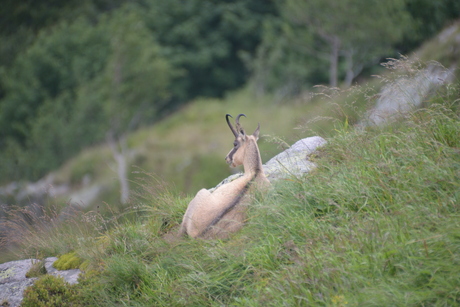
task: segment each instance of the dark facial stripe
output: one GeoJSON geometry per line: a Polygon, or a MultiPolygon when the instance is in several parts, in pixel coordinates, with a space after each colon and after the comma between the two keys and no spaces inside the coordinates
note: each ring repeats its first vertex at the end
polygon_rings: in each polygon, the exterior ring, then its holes
{"type": "Polygon", "coordinates": [[[230,152],[228,155],[228,159],[232,162],[233,162],[233,157],[236,152],[238,149],[238,147],[234,147],[230,152]]]}
{"type": "Polygon", "coordinates": [[[199,236],[203,236],[204,235],[215,225],[228,213],[237,205],[239,204],[241,200],[245,195],[248,191],[254,180],[256,176],[254,176],[243,188],[236,198],[215,218],[213,220],[203,231],[199,236]]]}

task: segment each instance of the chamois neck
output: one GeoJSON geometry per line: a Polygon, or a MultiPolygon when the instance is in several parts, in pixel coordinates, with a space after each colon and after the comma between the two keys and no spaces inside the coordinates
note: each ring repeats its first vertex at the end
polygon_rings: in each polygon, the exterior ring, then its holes
{"type": "Polygon", "coordinates": [[[243,162],[244,170],[245,175],[250,175],[251,177],[256,176],[262,172],[263,172],[262,163],[262,162],[259,149],[255,140],[250,140],[245,149],[245,157],[243,162]]]}

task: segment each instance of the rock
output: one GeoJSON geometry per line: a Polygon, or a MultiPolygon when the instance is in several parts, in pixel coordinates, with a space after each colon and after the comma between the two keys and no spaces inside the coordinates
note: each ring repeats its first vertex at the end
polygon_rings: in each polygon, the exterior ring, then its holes
{"type": "Polygon", "coordinates": [[[300,176],[309,172],[317,166],[314,163],[308,160],[308,156],[315,152],[317,148],[324,146],[326,144],[326,140],[318,136],[315,136],[302,139],[298,141],[289,148],[269,160],[264,166],[264,171],[267,177],[271,181],[294,176],[300,176]]]}
{"type": "Polygon", "coordinates": [[[53,267],[53,263],[59,258],[55,257],[50,257],[45,259],[45,267],[48,274],[55,276],[61,277],[67,282],[70,284],[74,284],[78,283],[78,279],[79,275],[82,272],[78,269],[73,269],[60,271],[53,267]]]}
{"type": "Polygon", "coordinates": [[[32,266],[34,261],[39,261],[35,259],[28,259],[22,260],[9,262],[0,264],[0,304],[8,303],[10,305],[5,305],[12,307],[19,306],[23,298],[23,293],[26,288],[31,285],[38,278],[26,278],[25,276],[32,266]]]}
{"type": "MultiPolygon", "coordinates": [[[[25,260],[13,261],[1,264],[0,265],[0,305],[8,303],[9,304],[4,306],[14,307],[19,306],[23,298],[23,294],[25,289],[33,284],[37,278],[27,278],[26,274],[31,268],[34,262],[40,261],[36,259],[27,259],[25,260]]],[[[78,269],[60,271],[56,269],[51,265],[58,259],[55,257],[50,257],[45,259],[45,267],[48,274],[62,277],[67,282],[71,284],[75,284],[81,271],[78,269]]]]}
{"type": "Polygon", "coordinates": [[[69,197],[69,203],[78,206],[82,208],[86,208],[87,207],[95,201],[100,194],[104,191],[105,187],[104,185],[96,184],[89,186],[80,189],[72,193],[69,197]]]}
{"type": "Polygon", "coordinates": [[[439,65],[431,64],[425,69],[420,71],[412,77],[401,77],[393,82],[383,87],[379,95],[380,96],[376,103],[375,107],[370,110],[363,120],[357,126],[378,126],[387,124],[400,117],[412,110],[421,107],[423,103],[441,86],[451,83],[455,77],[454,72],[455,68],[447,69],[439,65]]]}
{"type": "MultiPolygon", "coordinates": [[[[317,166],[314,163],[308,160],[308,156],[310,155],[318,149],[326,144],[326,140],[318,136],[315,136],[302,139],[298,141],[289,148],[272,158],[265,164],[263,166],[264,171],[268,179],[272,182],[277,180],[294,176],[301,176],[309,172],[317,166]]],[[[228,177],[225,179],[215,187],[209,190],[211,192],[222,185],[230,182],[242,176],[244,173],[238,173],[228,177]]]]}
{"type": "Polygon", "coordinates": [[[52,198],[59,196],[66,195],[70,190],[70,186],[67,184],[57,184],[55,181],[55,175],[51,173],[36,182],[21,182],[23,183],[13,182],[5,186],[0,187],[0,205],[6,205],[9,203],[13,203],[19,205],[25,205],[33,203],[43,203],[46,198],[52,198]]]}

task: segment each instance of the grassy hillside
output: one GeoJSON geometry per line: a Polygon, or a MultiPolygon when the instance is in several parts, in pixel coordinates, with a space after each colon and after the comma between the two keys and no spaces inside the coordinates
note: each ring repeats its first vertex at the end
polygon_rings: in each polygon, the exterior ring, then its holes
{"type": "Polygon", "coordinates": [[[73,251],[84,260],[85,276],[78,285],[69,287],[69,302],[75,306],[228,306],[346,306],[380,306],[385,305],[408,306],[450,306],[460,304],[460,150],[460,112],[459,101],[460,87],[458,83],[433,99],[430,106],[407,115],[403,121],[383,128],[352,129],[346,126],[338,127],[326,146],[314,158],[320,167],[313,174],[276,183],[270,193],[256,196],[249,210],[249,219],[243,230],[226,241],[207,241],[178,238],[173,235],[190,198],[181,196],[153,176],[146,176],[138,182],[137,197],[130,211],[108,221],[94,211],[83,216],[71,215],[66,223],[56,222],[57,229],[50,231],[38,228],[24,236],[24,253],[30,255],[54,255],[73,251]]]}

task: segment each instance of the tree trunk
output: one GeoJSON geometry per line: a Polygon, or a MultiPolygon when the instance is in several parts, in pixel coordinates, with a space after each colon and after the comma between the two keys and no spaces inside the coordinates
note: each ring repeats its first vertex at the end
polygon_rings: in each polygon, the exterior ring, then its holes
{"type": "Polygon", "coordinates": [[[330,39],[331,50],[330,59],[330,79],[329,83],[331,87],[337,87],[338,81],[338,65],[340,46],[340,39],[336,36],[332,36],[330,39]]]}
{"type": "Polygon", "coordinates": [[[347,88],[351,86],[354,78],[355,76],[353,68],[353,51],[351,48],[345,52],[346,68],[345,86],[347,87],[347,88]]]}
{"type": "Polygon", "coordinates": [[[126,138],[123,135],[119,140],[115,140],[111,132],[109,132],[107,139],[112,152],[113,157],[117,164],[117,173],[120,184],[120,202],[123,204],[127,203],[130,193],[128,177],[127,178],[128,169],[126,156],[127,152],[126,138]]]}

